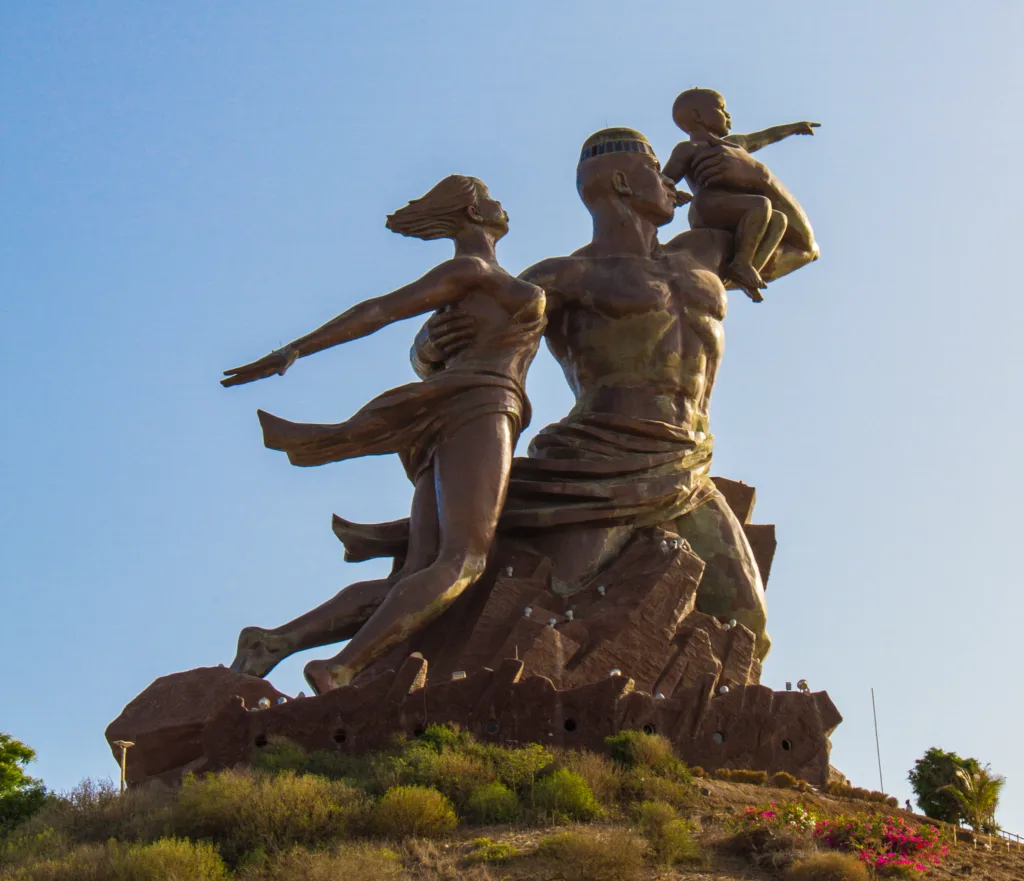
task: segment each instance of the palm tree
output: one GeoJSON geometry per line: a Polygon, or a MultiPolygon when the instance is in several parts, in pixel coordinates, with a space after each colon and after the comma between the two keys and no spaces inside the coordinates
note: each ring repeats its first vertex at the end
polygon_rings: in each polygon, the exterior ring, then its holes
{"type": "Polygon", "coordinates": [[[941,791],[949,792],[957,801],[962,815],[975,831],[994,832],[999,828],[994,819],[994,815],[1001,791],[1005,783],[1005,777],[991,773],[990,766],[986,766],[972,773],[962,768],[956,768],[954,784],[941,787],[941,791]]]}

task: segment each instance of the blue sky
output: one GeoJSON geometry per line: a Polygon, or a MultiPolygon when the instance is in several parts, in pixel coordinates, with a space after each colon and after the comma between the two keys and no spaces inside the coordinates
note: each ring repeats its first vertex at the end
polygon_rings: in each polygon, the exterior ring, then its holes
{"type": "MultiPolygon", "coordinates": [[[[830,693],[846,719],[834,736],[833,762],[862,786],[878,787],[869,689],[877,695],[885,789],[904,799],[907,768],[931,744],[978,757],[1009,778],[998,819],[1024,834],[1024,759],[1021,755],[1019,500],[1024,492],[1021,458],[1022,298],[1015,282],[1024,180],[1020,172],[1023,7],[1016,3],[684,4],[673,2],[353,3],[6,3],[0,10],[0,400],[0,592],[5,690],[0,726],[39,750],[35,772],[56,789],[116,771],[101,734],[123,705],[159,674],[229,661],[240,626],[279,623],[382,567],[346,565],[328,524],[332,510],[365,521],[404,515],[411,492],[393,457],[301,470],[261,446],[256,407],[299,420],[336,421],[412,373],[405,358],[417,321],[301,362],[285,377],[224,391],[219,371],[258,356],[363,299],[402,285],[448,255],[448,244],[405,240],[384,229],[384,216],[453,171],[481,176],[511,214],[512,230],[498,254],[511,271],[586,243],[589,220],[574,191],[574,161],[585,136],[609,124],[642,129],[664,158],[679,136],[669,112],[676,93],[697,84],[723,91],[739,132],[804,118],[822,122],[817,137],[790,139],[759,154],[805,205],[822,247],[822,261],[772,285],[760,307],[735,296],[726,325],[727,351],[712,407],[717,472],[758,487],[757,521],[777,523],[780,545],[767,595],[774,647],[764,679],[776,687],[803,677],[830,693]]],[[[571,399],[554,361],[544,352],[530,375],[535,430],[565,414],[571,399]]],[[[270,677],[286,692],[301,689],[301,656],[270,677]]]]}

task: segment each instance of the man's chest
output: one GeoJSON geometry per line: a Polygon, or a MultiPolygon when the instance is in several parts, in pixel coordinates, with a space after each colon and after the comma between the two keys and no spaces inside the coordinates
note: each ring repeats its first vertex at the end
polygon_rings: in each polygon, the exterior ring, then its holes
{"type": "Polygon", "coordinates": [[[725,313],[726,297],[724,288],[717,275],[693,264],[691,260],[679,255],[667,255],[655,260],[639,260],[629,259],[596,261],[575,279],[571,289],[565,292],[567,305],[611,316],[661,312],[680,317],[691,310],[723,318],[725,313]]]}

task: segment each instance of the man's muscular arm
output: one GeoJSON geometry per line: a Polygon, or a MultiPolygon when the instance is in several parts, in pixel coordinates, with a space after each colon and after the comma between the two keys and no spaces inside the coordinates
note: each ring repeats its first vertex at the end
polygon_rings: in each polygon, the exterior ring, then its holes
{"type": "Polygon", "coordinates": [[[758,193],[770,199],[774,208],[784,213],[789,223],[785,236],[766,266],[759,271],[766,282],[784,276],[817,259],[819,251],[810,222],[799,203],[770,171],[744,149],[732,146],[716,145],[701,150],[693,164],[693,174],[701,186],[724,186],[737,191],[758,193]]]}

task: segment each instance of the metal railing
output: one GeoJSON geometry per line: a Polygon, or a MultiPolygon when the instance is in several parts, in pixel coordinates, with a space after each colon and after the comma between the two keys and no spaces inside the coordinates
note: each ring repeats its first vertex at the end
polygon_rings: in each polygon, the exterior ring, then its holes
{"type": "Polygon", "coordinates": [[[1000,829],[997,834],[1001,839],[1005,840],[1008,851],[1014,842],[1016,843],[1017,849],[1022,850],[1022,836],[1016,833],[1012,833],[1005,830],[1000,829]]]}

